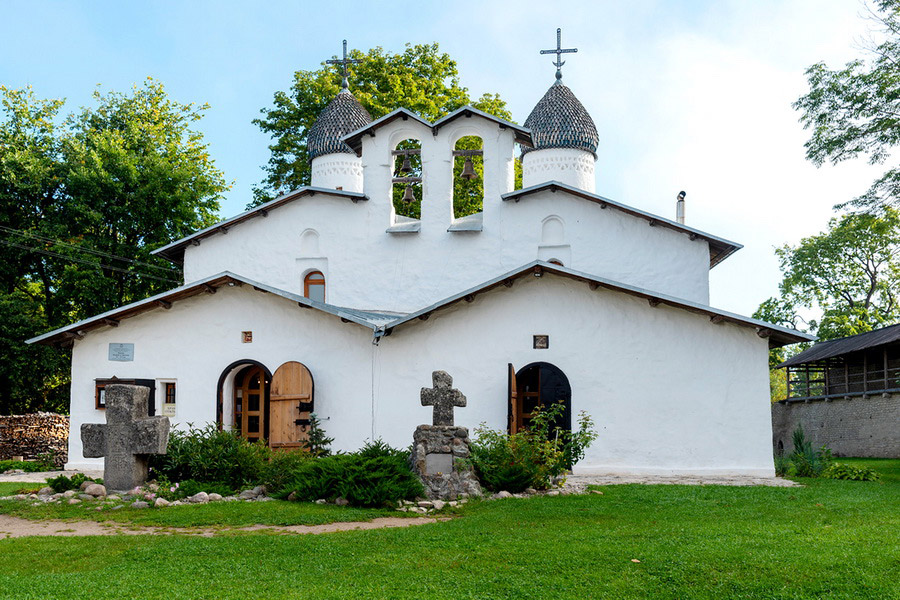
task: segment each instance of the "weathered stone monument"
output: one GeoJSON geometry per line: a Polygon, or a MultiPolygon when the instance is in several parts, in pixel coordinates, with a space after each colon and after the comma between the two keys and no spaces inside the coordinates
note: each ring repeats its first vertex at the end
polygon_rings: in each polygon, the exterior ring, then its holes
{"type": "Polygon", "coordinates": [[[148,474],[148,459],[150,454],[165,454],[170,428],[169,418],[161,416],[147,417],[149,389],[141,386],[115,384],[105,387],[106,424],[82,424],[81,431],[84,457],[89,458],[104,457],[104,483],[107,489],[119,491],[130,490],[146,482],[148,474]]]}
{"type": "Polygon", "coordinates": [[[466,398],[460,391],[452,388],[452,377],[444,371],[436,371],[432,373],[433,387],[421,389],[421,402],[423,406],[433,406],[433,425],[419,425],[415,430],[413,449],[411,459],[414,469],[422,481],[428,497],[432,499],[453,500],[462,494],[481,495],[481,488],[468,461],[470,454],[470,442],[467,428],[454,426],[453,408],[466,406],[466,398]]]}

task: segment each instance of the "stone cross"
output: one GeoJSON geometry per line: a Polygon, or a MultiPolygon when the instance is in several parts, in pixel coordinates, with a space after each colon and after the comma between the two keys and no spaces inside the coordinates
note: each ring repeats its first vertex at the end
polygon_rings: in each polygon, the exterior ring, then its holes
{"type": "Polygon", "coordinates": [[[112,384],[105,387],[106,424],[82,424],[81,429],[84,457],[89,458],[104,457],[104,483],[108,490],[126,491],[145,483],[148,475],[148,455],[153,454],[165,454],[170,429],[169,418],[161,416],[147,417],[149,389],[142,386],[112,384]]]}
{"type": "Polygon", "coordinates": [[[565,53],[577,53],[577,48],[567,49],[563,49],[561,46],[561,29],[557,28],[557,45],[556,49],[543,50],[539,51],[541,55],[550,54],[556,54],[557,56],[556,61],[552,63],[557,67],[556,76],[558,83],[562,79],[561,68],[566,62],[561,60],[561,55],[565,53]]]}
{"type": "Polygon", "coordinates": [[[326,64],[331,64],[340,65],[342,74],[342,90],[348,90],[348,81],[347,64],[357,64],[362,62],[362,60],[348,58],[347,51],[347,40],[343,39],[343,59],[333,59],[325,60],[326,64]]]}
{"type": "Polygon", "coordinates": [[[454,426],[453,407],[466,407],[466,397],[458,390],[452,388],[452,377],[444,371],[434,371],[432,375],[433,381],[433,388],[421,388],[421,405],[426,406],[433,406],[433,425],[440,426],[454,426]]]}

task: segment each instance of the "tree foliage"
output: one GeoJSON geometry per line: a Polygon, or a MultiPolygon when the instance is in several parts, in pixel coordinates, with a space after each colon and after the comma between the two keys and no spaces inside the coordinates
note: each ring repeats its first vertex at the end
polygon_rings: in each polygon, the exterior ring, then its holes
{"type": "MultiPolygon", "coordinates": [[[[353,50],[350,56],[363,62],[348,66],[350,90],[375,120],[402,106],[432,122],[467,104],[500,118],[512,120],[505,102],[497,94],[484,94],[474,102],[469,96],[467,88],[461,86],[456,62],[436,44],[406,45],[405,51],[395,54],[378,47],[365,52],[353,50]]],[[[338,67],[324,63],[315,71],[296,71],[290,91],[276,91],[272,107],[260,110],[263,116],[253,122],[272,137],[271,156],[265,169],[267,178],[254,191],[254,199],[248,208],[269,200],[277,193],[309,185],[311,173],[307,149],[307,133],[322,110],[340,92],[341,76],[338,67]]],[[[459,183],[455,194],[459,199],[456,214],[478,212],[483,192],[479,180],[465,184],[459,183]]],[[[417,200],[410,206],[400,200],[404,188],[395,185],[395,206],[399,214],[417,217],[421,194],[419,187],[413,186],[417,200]]]]}
{"type": "MultiPolygon", "coordinates": [[[[810,91],[792,105],[802,113],[801,120],[805,128],[811,130],[811,136],[805,145],[807,158],[817,165],[829,162],[834,164],[860,156],[867,156],[870,164],[881,164],[891,161],[893,151],[900,142],[900,0],[879,0],[869,12],[875,26],[873,35],[883,39],[879,42],[869,41],[866,49],[868,58],[852,60],[841,69],[831,70],[822,62],[812,65],[806,72],[810,91]]],[[[863,211],[877,213],[887,206],[900,207],[900,168],[892,165],[865,193],[837,208],[852,207],[863,211]]]]}
{"type": "Polygon", "coordinates": [[[41,409],[64,410],[67,404],[68,356],[43,346],[25,346],[22,341],[37,334],[180,284],[180,272],[164,261],[149,255],[150,250],[214,222],[220,196],[227,186],[221,172],[214,167],[201,134],[192,128],[207,107],[171,101],[161,84],[150,79],[127,94],[94,92],[95,105],[61,117],[64,101],[39,99],[30,88],[17,90],[0,88],[0,307],[0,413],[41,409]]]}

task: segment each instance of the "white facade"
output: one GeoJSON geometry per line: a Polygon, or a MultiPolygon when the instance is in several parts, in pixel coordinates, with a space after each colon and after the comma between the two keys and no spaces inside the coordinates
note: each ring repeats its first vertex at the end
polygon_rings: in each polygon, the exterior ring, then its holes
{"type": "Polygon", "coordinates": [[[577,149],[539,149],[524,155],[524,190],[514,190],[515,144],[528,141],[528,130],[470,111],[430,124],[407,113],[394,113],[345,138],[361,156],[339,152],[318,157],[312,163],[314,187],[222,223],[159,250],[163,256],[183,260],[186,287],[136,306],[126,307],[31,340],[49,342],[73,341],[70,467],[95,466],[99,461],[81,458],[80,424],[103,421],[103,412],[95,407],[96,382],[114,377],[177,382],[176,424],[217,422],[217,401],[223,398],[222,427],[231,427],[233,378],[239,364],[261,364],[271,373],[287,361],[301,362],[313,374],[315,409],[336,449],[352,450],[377,437],[399,448],[408,445],[415,427],[430,420],[430,409],[420,406],[419,389],[430,386],[432,370],[446,370],[468,399],[468,407],[456,410],[458,425],[507,427],[509,368],[549,362],[569,379],[573,422],[582,409],[592,416],[601,436],[575,471],[595,473],[718,473],[772,476],[767,360],[769,342],[783,344],[804,339],[801,334],[709,308],[709,268],[740,246],[594,194],[593,155],[577,149]],[[453,214],[453,150],[460,137],[475,135],[483,142],[484,200],[482,213],[456,220],[453,214]],[[393,158],[390,152],[408,138],[420,141],[424,186],[420,221],[397,218],[391,199],[393,158]],[[316,270],[325,276],[325,304],[303,300],[305,277],[316,270]],[[110,344],[134,344],[133,360],[109,361],[110,344]],[[536,335],[549,335],[549,348],[535,350],[536,335]]]}

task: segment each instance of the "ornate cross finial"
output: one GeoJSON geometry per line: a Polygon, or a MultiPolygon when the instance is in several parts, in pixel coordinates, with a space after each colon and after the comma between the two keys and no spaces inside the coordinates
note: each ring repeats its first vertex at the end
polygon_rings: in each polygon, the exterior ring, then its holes
{"type": "Polygon", "coordinates": [[[576,53],[578,48],[566,49],[561,48],[561,28],[557,28],[557,45],[556,49],[544,50],[539,51],[541,55],[548,54],[556,54],[557,58],[555,62],[551,63],[557,67],[556,76],[557,83],[562,79],[561,68],[566,62],[561,60],[561,55],[565,53],[576,53]]]}
{"type": "Polygon", "coordinates": [[[341,65],[342,79],[342,85],[341,83],[342,90],[348,90],[348,81],[347,64],[357,64],[362,62],[362,60],[348,58],[347,47],[347,40],[343,39],[343,59],[332,59],[326,60],[326,64],[330,64],[341,65]]]}
{"type": "Polygon", "coordinates": [[[458,390],[452,388],[452,377],[444,371],[434,371],[432,375],[433,381],[433,388],[421,388],[421,400],[422,406],[433,406],[433,425],[442,426],[454,426],[453,407],[466,407],[466,397],[458,390]]]}

